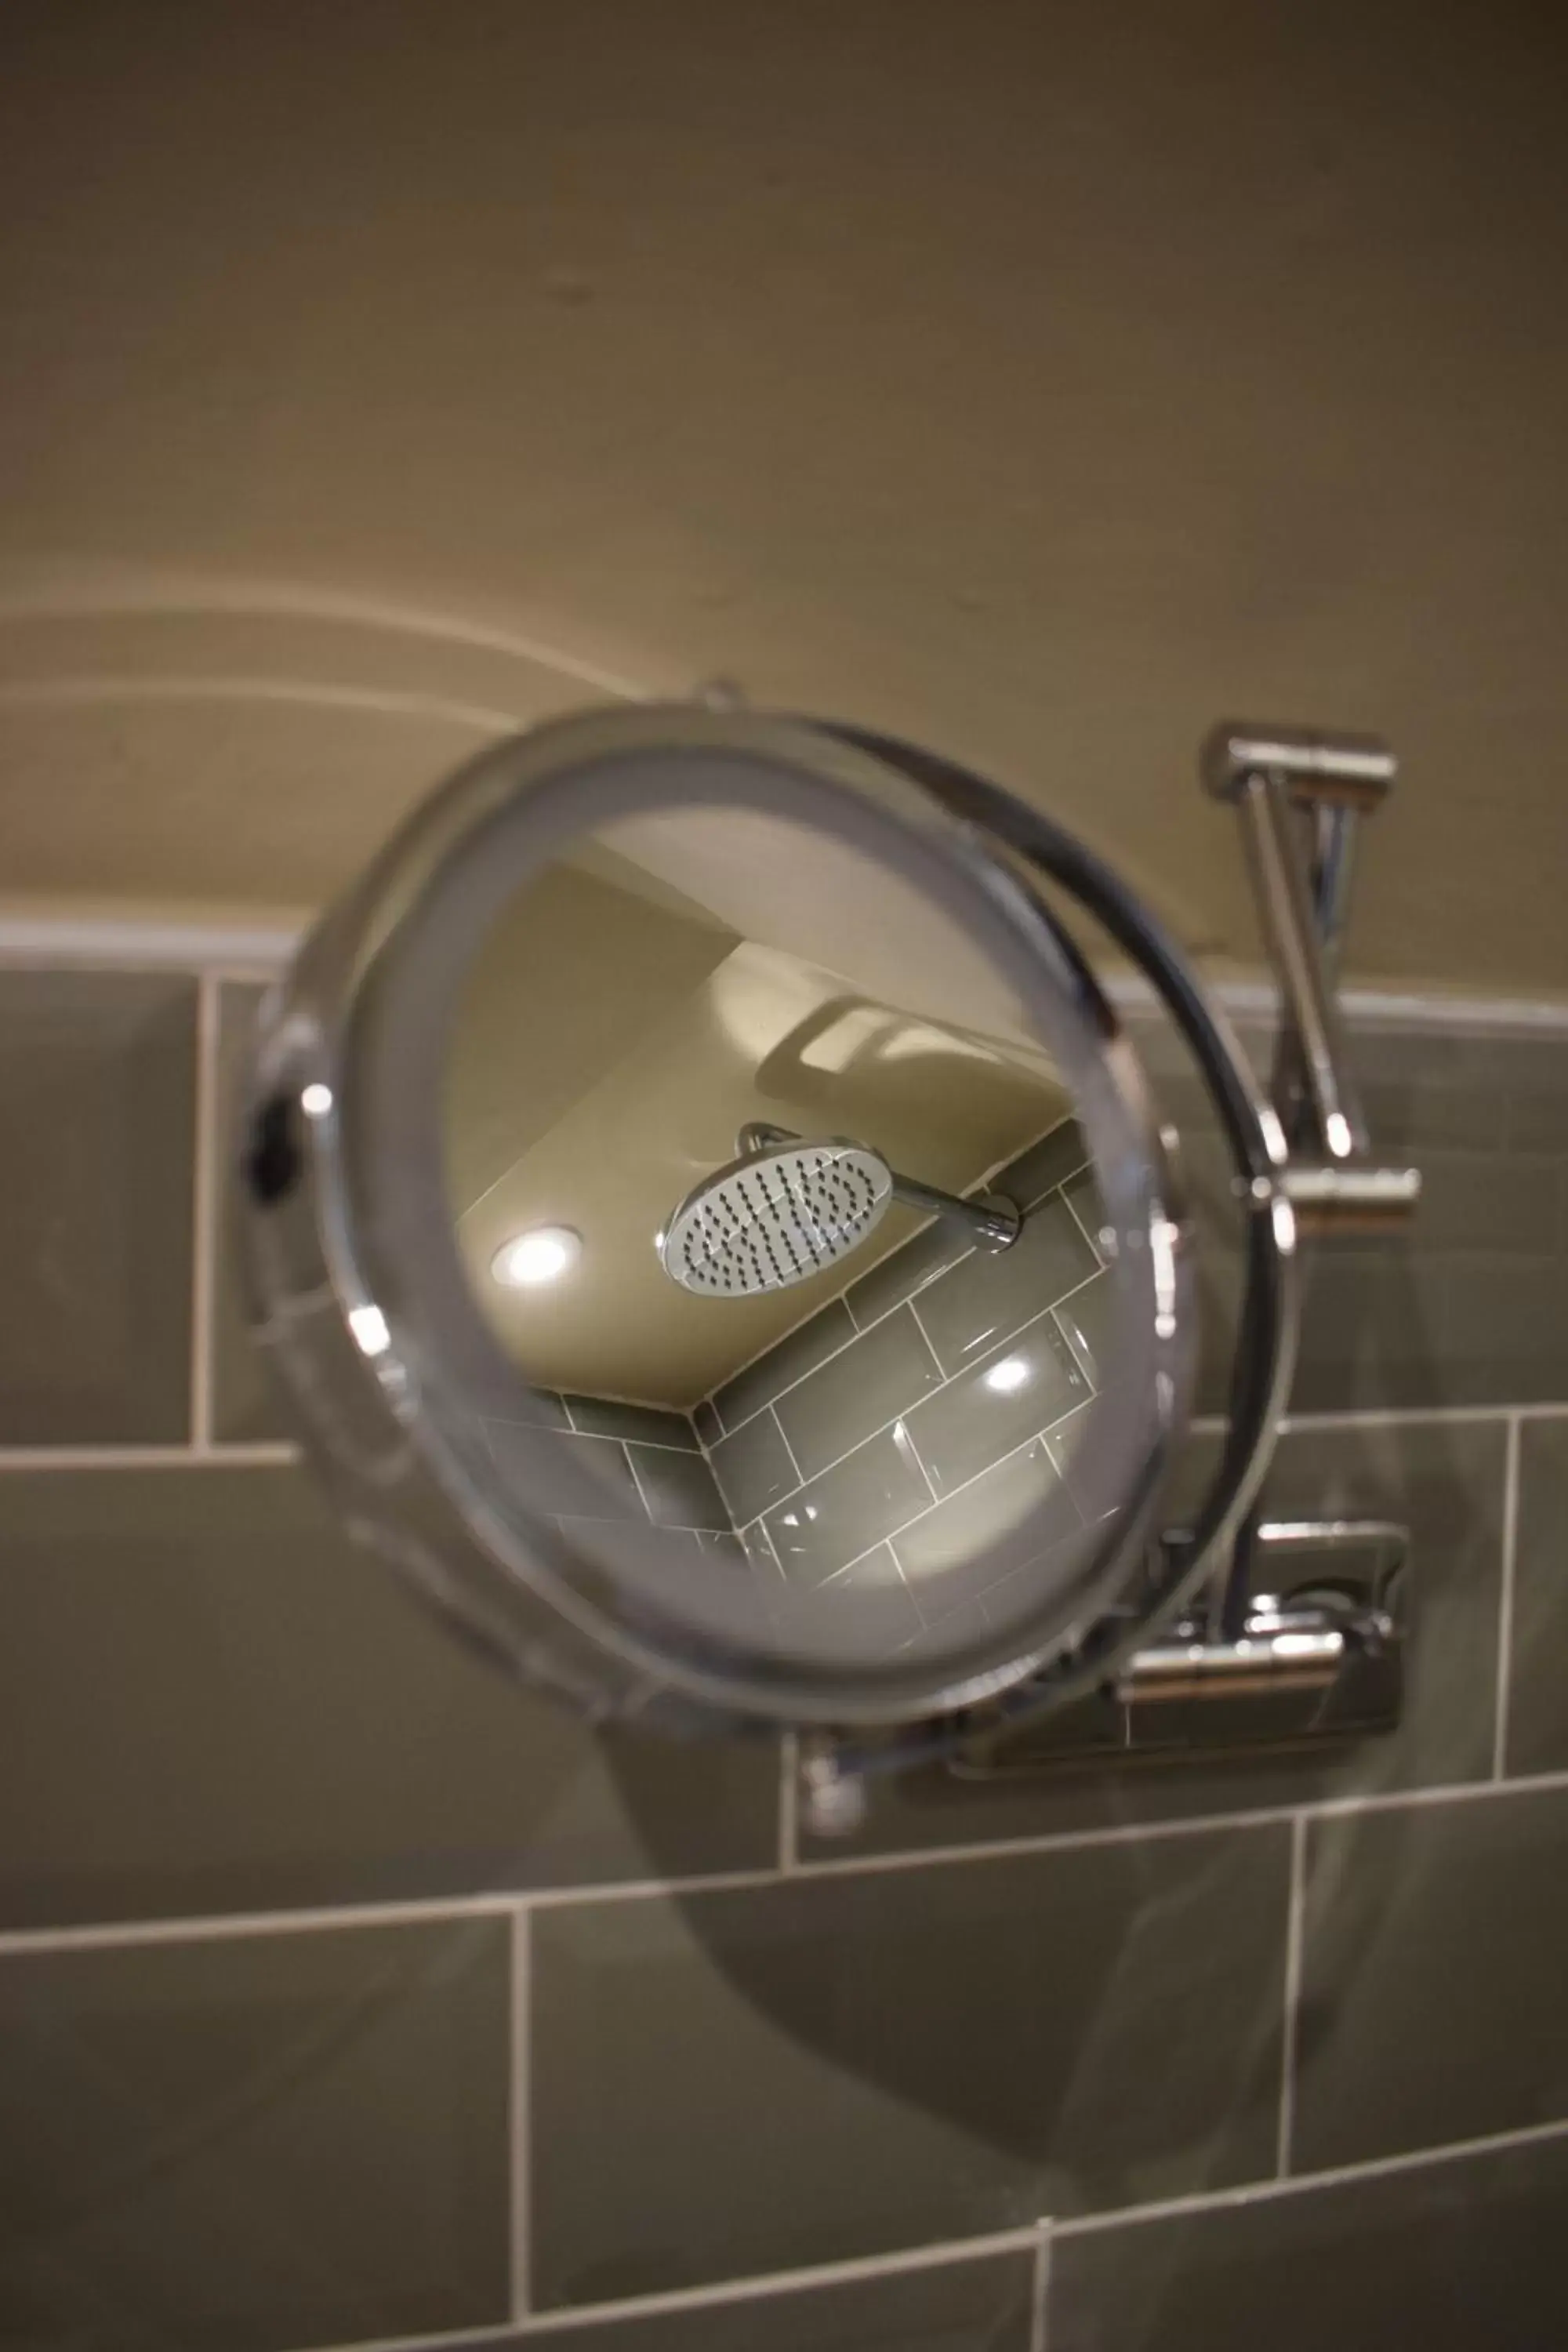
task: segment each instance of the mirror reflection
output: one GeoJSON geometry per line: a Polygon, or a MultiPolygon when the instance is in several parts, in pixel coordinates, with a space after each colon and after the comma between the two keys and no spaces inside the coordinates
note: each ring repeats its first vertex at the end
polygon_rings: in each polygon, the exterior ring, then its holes
{"type": "Polygon", "coordinates": [[[965,933],[907,885],[842,844],[755,812],[689,810],[616,825],[532,877],[478,945],[450,1038],[443,1137],[449,1210],[467,1283],[518,1382],[485,1416],[490,1455],[541,1504],[540,1430],[549,1430],[550,1507],[578,1541],[629,1581],[802,1655],[876,1659],[965,1644],[1030,1613],[1055,1551],[1083,1538],[1070,1465],[1104,1349],[1109,1291],[1087,1155],[1055,1066],[1025,1029],[1010,987],[965,933]]]}

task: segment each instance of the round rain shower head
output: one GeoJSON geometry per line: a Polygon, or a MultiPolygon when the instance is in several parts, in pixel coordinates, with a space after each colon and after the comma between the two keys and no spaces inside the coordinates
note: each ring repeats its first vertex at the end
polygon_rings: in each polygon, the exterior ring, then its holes
{"type": "Polygon", "coordinates": [[[841,1141],[795,1139],[752,1152],[714,1172],[688,1195],[674,1212],[659,1242],[660,1261],[669,1278],[701,1297],[752,1296],[792,1286],[837,1262],[870,1235],[893,1198],[893,1176],[879,1154],[865,1147],[841,1141]]]}

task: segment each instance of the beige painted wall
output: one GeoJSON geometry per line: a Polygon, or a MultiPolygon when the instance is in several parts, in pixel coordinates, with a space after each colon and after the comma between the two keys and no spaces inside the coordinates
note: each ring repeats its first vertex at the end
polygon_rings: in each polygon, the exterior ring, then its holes
{"type": "Polygon", "coordinates": [[[167,898],[248,907],[317,904],[440,771],[497,730],[589,695],[737,673],[758,697],[889,723],[986,763],[1114,851],[1198,948],[1247,960],[1254,940],[1234,843],[1192,785],[1192,745],[1225,710],[1386,728],[1408,772],[1368,855],[1352,961],[1356,971],[1552,991],[1568,985],[1562,901],[1568,376],[1568,143],[1561,138],[1562,35],[1543,9],[1184,0],[1139,8],[921,0],[798,9],[715,0],[386,6],[384,0],[191,9],[11,0],[0,77],[0,815],[9,901],[167,898]]]}

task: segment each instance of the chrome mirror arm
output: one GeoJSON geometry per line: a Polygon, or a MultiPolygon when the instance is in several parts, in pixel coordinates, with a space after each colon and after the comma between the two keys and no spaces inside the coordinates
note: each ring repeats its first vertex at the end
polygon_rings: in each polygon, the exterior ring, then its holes
{"type": "Polygon", "coordinates": [[[1379,1229],[1406,1220],[1420,1195],[1419,1171],[1375,1157],[1348,1060],[1334,986],[1348,905],[1356,824],[1382,803],[1397,772],[1393,752],[1376,737],[1223,722],[1207,736],[1200,752],[1200,773],[1210,793],[1237,808],[1266,940],[1282,990],[1282,1026],[1271,1091],[1292,1152],[1282,1183],[1303,1234],[1379,1229]]]}

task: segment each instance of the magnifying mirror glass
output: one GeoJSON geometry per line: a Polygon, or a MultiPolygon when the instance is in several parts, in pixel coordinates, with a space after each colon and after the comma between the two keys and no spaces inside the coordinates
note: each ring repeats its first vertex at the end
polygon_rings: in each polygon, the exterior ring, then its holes
{"type": "Polygon", "coordinates": [[[798,720],[684,706],[586,714],[487,751],[424,806],[312,936],[265,1010],[245,1123],[246,1234],[258,1324],[347,1522],[513,1671],[589,1710],[680,1728],[900,1724],[976,1706],[1068,1656],[1141,1580],[1163,1472],[1184,1431],[1196,1337],[1180,1213],[1137,1059],[1082,958],[1001,825],[883,748],[798,720]]]}

